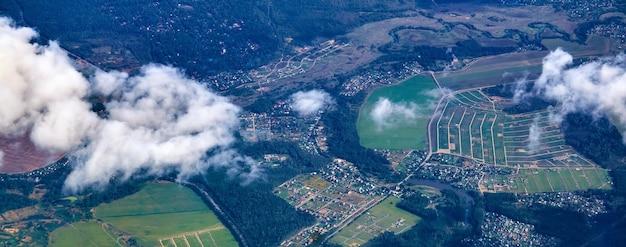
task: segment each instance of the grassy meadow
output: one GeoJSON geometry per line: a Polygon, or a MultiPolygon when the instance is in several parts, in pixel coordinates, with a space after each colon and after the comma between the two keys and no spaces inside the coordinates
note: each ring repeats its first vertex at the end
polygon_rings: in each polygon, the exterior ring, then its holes
{"type": "Polygon", "coordinates": [[[118,244],[109,232],[103,227],[103,223],[95,222],[79,222],[68,226],[57,229],[50,234],[49,246],[81,246],[85,247],[112,246],[117,246],[118,244]]]}
{"type": "Polygon", "coordinates": [[[366,101],[361,108],[357,125],[360,141],[362,146],[370,148],[399,149],[423,149],[427,147],[427,125],[438,99],[426,93],[438,89],[433,80],[428,76],[417,76],[399,84],[376,89],[371,93],[366,101]],[[406,117],[400,113],[389,113],[385,126],[377,125],[371,114],[374,109],[381,98],[386,98],[394,105],[399,105],[412,110],[416,117],[412,119],[406,117]]]}

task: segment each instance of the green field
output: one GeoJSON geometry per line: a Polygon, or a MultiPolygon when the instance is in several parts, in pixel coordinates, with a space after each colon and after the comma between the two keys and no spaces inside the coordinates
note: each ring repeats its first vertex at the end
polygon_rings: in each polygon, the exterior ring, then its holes
{"type": "Polygon", "coordinates": [[[554,50],[559,47],[576,57],[593,56],[601,56],[605,55],[610,52],[613,42],[617,42],[610,38],[603,37],[592,35],[586,40],[586,45],[582,45],[574,42],[565,41],[561,39],[544,39],[540,42],[550,50],[554,50]]]}
{"type": "MultiPolygon", "coordinates": [[[[216,216],[193,191],[186,187],[172,183],[150,183],[137,193],[109,203],[102,204],[94,209],[94,213],[96,218],[110,225],[115,231],[127,234],[135,238],[145,246],[182,246],[187,246],[187,242],[192,246],[237,246],[237,242],[227,229],[223,226],[216,216]],[[212,235],[211,243],[199,243],[196,234],[205,234],[212,235]]],[[[62,235],[56,238],[51,238],[51,242],[68,243],[76,243],[68,245],[60,244],[56,246],[85,246],[80,238],[72,237],[77,231],[83,233],[86,239],[109,239],[109,244],[95,245],[93,246],[111,246],[115,244],[102,228],[102,223],[83,222],[71,227],[65,227],[59,230],[62,233],[70,231],[75,233],[62,235]]]]}
{"type": "Polygon", "coordinates": [[[175,212],[187,212],[194,211],[209,210],[202,200],[191,190],[183,186],[172,183],[167,183],[163,184],[149,184],[136,193],[116,201],[99,205],[95,210],[96,217],[105,219],[126,216],[147,215],[156,214],[163,214],[175,212]]]}
{"type": "Polygon", "coordinates": [[[542,59],[549,53],[545,51],[531,51],[519,53],[510,53],[487,57],[480,58],[463,70],[435,74],[442,87],[457,90],[490,86],[513,82],[515,79],[523,77],[525,73],[536,74],[540,74],[542,67],[542,59]]]}
{"type": "Polygon", "coordinates": [[[606,170],[599,168],[587,168],[583,169],[577,168],[553,168],[549,169],[527,169],[521,170],[519,176],[514,180],[518,187],[510,192],[534,193],[539,192],[548,192],[571,191],[593,189],[611,189],[610,180],[609,176],[606,170]]]}
{"type": "Polygon", "coordinates": [[[103,223],[93,222],[79,222],[68,226],[60,228],[54,231],[50,234],[49,245],[62,247],[65,246],[82,246],[86,247],[93,246],[117,246],[116,242],[109,232],[104,230],[103,223]]]}
{"type": "Polygon", "coordinates": [[[354,221],[344,228],[330,240],[333,242],[345,246],[362,245],[371,239],[386,231],[390,231],[396,233],[400,233],[406,231],[419,222],[421,218],[396,207],[396,205],[401,199],[391,196],[366,212],[354,221]]]}
{"type": "Polygon", "coordinates": [[[370,148],[399,149],[423,149],[427,147],[427,125],[438,99],[426,93],[438,88],[430,76],[416,76],[406,81],[396,85],[375,89],[370,95],[360,110],[357,127],[361,145],[370,148]],[[407,119],[404,114],[397,113],[389,115],[385,126],[378,126],[371,116],[371,114],[376,104],[382,98],[386,98],[393,104],[399,104],[411,108],[416,116],[414,119],[407,119]],[[410,106],[415,103],[415,108],[410,106]]]}

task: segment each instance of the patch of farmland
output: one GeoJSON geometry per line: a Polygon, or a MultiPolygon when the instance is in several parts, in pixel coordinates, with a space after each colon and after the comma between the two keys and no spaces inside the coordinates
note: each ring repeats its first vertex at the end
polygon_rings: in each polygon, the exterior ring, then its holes
{"type": "Polygon", "coordinates": [[[362,245],[385,231],[398,234],[406,231],[419,222],[421,218],[399,208],[394,205],[400,201],[400,199],[392,196],[384,200],[380,203],[360,216],[332,238],[331,242],[345,246],[351,246],[362,245]]]}
{"type": "MultiPolygon", "coordinates": [[[[169,243],[179,245],[184,242],[185,247],[187,241],[184,237],[201,232],[225,229],[217,217],[191,189],[174,183],[149,183],[140,191],[130,196],[109,203],[103,204],[95,208],[95,216],[120,231],[124,232],[137,238],[142,244],[152,246],[169,243]]],[[[235,241],[234,237],[230,235],[230,240],[235,241]]],[[[218,241],[217,246],[222,246],[218,241]]]]}

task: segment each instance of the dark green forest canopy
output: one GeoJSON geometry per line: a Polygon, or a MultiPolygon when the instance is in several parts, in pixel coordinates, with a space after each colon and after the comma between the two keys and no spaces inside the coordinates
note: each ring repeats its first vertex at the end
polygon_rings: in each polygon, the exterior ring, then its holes
{"type": "Polygon", "coordinates": [[[46,1],[0,0],[0,13],[14,18],[18,24],[35,27],[45,39],[59,40],[64,48],[80,57],[99,62],[99,66],[111,69],[127,69],[151,62],[170,64],[183,68],[192,76],[201,77],[225,70],[250,69],[265,64],[276,56],[287,44],[285,38],[293,38],[292,44],[307,44],[316,38],[332,38],[366,22],[388,18],[415,7],[415,2],[400,0],[374,1],[351,0],[345,1],[330,0],[310,1],[261,0],[257,1],[236,0],[192,1],[156,1],[114,0],[74,1],[70,0],[46,1]]]}

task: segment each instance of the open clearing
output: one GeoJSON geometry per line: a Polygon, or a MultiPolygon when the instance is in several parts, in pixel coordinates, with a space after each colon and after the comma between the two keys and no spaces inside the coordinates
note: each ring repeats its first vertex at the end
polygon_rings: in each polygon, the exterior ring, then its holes
{"type": "Polygon", "coordinates": [[[362,107],[359,115],[357,127],[360,139],[362,145],[369,148],[400,149],[422,149],[426,148],[426,130],[428,122],[438,99],[433,94],[433,90],[437,90],[437,86],[429,76],[420,75],[396,85],[375,89],[370,95],[362,107]],[[385,126],[377,125],[371,115],[376,105],[383,98],[388,99],[392,105],[385,110],[390,113],[384,118],[385,126]],[[415,114],[415,118],[406,118],[404,114],[399,112],[399,107],[404,107],[415,114]]]}
{"type": "MultiPolygon", "coordinates": [[[[442,87],[457,90],[485,87],[513,82],[517,79],[527,76],[530,78],[537,77],[541,72],[543,59],[550,51],[527,51],[525,52],[517,52],[479,58],[472,62],[465,68],[458,71],[450,72],[441,72],[437,74],[438,79],[442,87]]],[[[617,40],[609,38],[596,36],[591,36],[586,40],[586,45],[565,41],[561,39],[546,39],[542,40],[542,44],[551,50],[561,47],[576,58],[607,55],[616,52],[617,40]]]]}
{"type": "Polygon", "coordinates": [[[71,232],[51,239],[51,242],[68,243],[67,245],[58,244],[58,246],[89,246],[76,241],[86,241],[72,236],[79,232],[86,239],[108,239],[108,244],[98,244],[92,246],[115,246],[115,238],[109,237],[115,235],[104,231],[108,227],[117,232],[122,232],[136,238],[140,243],[149,246],[237,246],[237,242],[227,229],[223,226],[216,216],[191,189],[173,183],[149,183],[141,190],[134,194],[110,203],[102,204],[94,209],[95,217],[103,222],[83,222],[59,229],[60,233],[71,232]],[[209,235],[212,243],[204,243],[202,235],[209,235]]]}
{"type": "Polygon", "coordinates": [[[528,74],[532,75],[541,73],[542,64],[542,60],[548,53],[548,51],[527,51],[529,52],[510,53],[499,55],[479,58],[465,68],[458,71],[450,72],[441,72],[436,75],[442,87],[458,90],[483,87],[509,83],[528,74]]]}
{"type": "Polygon", "coordinates": [[[384,232],[390,231],[397,234],[406,231],[419,222],[421,218],[401,209],[397,208],[395,204],[401,199],[391,196],[366,212],[354,221],[344,228],[330,240],[333,242],[345,246],[356,246],[361,245],[373,238],[384,232]]]}

